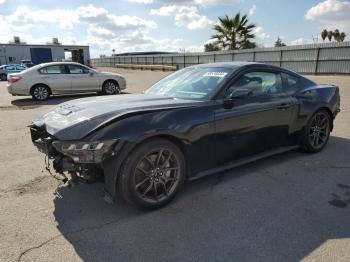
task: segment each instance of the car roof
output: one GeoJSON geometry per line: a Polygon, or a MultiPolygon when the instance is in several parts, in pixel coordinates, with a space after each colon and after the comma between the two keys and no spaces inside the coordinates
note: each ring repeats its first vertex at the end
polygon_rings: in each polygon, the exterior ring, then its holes
{"type": "Polygon", "coordinates": [[[242,68],[258,67],[260,68],[273,69],[289,74],[300,77],[304,78],[306,78],[297,73],[281,67],[270,64],[258,62],[237,61],[235,62],[217,62],[213,63],[201,64],[190,66],[191,67],[213,67],[230,68],[236,70],[242,68]]]}
{"type": "Polygon", "coordinates": [[[49,62],[47,63],[43,63],[39,64],[39,66],[44,67],[44,66],[57,65],[65,65],[69,64],[76,65],[80,65],[85,66],[79,63],[73,62],[49,62]]]}
{"type": "Polygon", "coordinates": [[[284,70],[285,69],[276,66],[264,63],[256,62],[238,61],[234,62],[217,62],[213,63],[201,64],[190,66],[193,67],[219,67],[230,68],[235,69],[245,67],[251,67],[255,66],[260,67],[272,68],[284,70]]]}

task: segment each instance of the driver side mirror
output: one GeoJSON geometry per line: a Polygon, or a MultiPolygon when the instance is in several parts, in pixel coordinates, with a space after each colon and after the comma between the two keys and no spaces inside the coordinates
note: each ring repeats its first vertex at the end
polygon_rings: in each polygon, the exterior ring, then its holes
{"type": "Polygon", "coordinates": [[[89,74],[91,77],[94,73],[94,70],[89,69],[91,70],[89,70],[89,74]]]}

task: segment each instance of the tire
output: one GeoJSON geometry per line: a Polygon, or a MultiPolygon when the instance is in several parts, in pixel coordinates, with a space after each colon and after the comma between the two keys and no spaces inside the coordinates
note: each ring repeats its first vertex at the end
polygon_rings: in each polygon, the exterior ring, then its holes
{"type": "Polygon", "coordinates": [[[7,75],[5,74],[1,74],[0,76],[0,80],[3,81],[7,81],[7,75]]]}
{"type": "Polygon", "coordinates": [[[182,152],[176,145],[165,139],[153,139],[143,143],[136,148],[127,159],[121,171],[119,179],[119,189],[122,196],[126,201],[140,208],[147,209],[155,209],[164,206],[174,199],[174,198],[183,184],[185,177],[185,160],[182,152]]]}
{"type": "Polygon", "coordinates": [[[117,82],[116,81],[108,80],[103,84],[102,92],[106,95],[110,95],[119,94],[120,92],[119,86],[117,82]]]}
{"type": "Polygon", "coordinates": [[[51,93],[49,88],[47,86],[43,85],[37,85],[32,88],[31,93],[33,99],[39,101],[43,101],[48,99],[51,93]]]}
{"type": "Polygon", "coordinates": [[[321,151],[326,145],[328,141],[330,134],[332,123],[332,119],[327,110],[321,109],[316,112],[309,120],[307,124],[304,128],[301,135],[301,144],[302,148],[305,152],[312,153],[316,153],[321,151]]]}

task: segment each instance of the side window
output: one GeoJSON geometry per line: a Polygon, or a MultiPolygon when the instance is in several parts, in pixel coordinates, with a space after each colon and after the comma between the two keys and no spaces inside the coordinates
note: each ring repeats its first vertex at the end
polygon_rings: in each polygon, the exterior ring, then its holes
{"type": "Polygon", "coordinates": [[[25,70],[26,68],[27,67],[21,66],[16,66],[16,70],[25,70]]]}
{"type": "Polygon", "coordinates": [[[5,69],[6,70],[10,71],[15,70],[15,66],[6,66],[5,69]]]}
{"type": "Polygon", "coordinates": [[[299,78],[286,74],[284,74],[286,81],[286,88],[287,90],[296,89],[298,87],[299,83],[299,78]]]}
{"type": "Polygon", "coordinates": [[[71,75],[72,74],[88,74],[89,72],[90,71],[86,68],[80,66],[74,65],[68,65],[68,67],[71,75]]]}
{"type": "Polygon", "coordinates": [[[234,83],[232,87],[230,87],[226,93],[226,97],[227,96],[231,95],[234,90],[239,89],[247,89],[252,91],[253,95],[272,94],[282,92],[282,84],[281,75],[278,73],[263,71],[253,71],[243,75],[234,83]]]}
{"type": "Polygon", "coordinates": [[[38,70],[40,74],[63,74],[65,73],[65,69],[64,66],[60,65],[52,65],[54,66],[49,66],[42,68],[38,70]]]}

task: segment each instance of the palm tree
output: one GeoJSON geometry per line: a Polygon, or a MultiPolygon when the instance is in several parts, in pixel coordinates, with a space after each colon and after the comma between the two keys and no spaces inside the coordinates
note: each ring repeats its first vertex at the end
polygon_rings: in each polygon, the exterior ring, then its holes
{"type": "Polygon", "coordinates": [[[333,35],[334,39],[338,42],[340,42],[340,33],[338,29],[335,29],[333,33],[333,35]]]}
{"type": "Polygon", "coordinates": [[[331,41],[333,36],[333,32],[331,30],[327,32],[327,36],[329,41],[331,41]]]}
{"type": "Polygon", "coordinates": [[[253,24],[249,24],[248,21],[247,15],[242,15],[238,12],[231,19],[227,14],[223,17],[219,17],[219,21],[213,28],[217,33],[210,38],[215,40],[225,49],[227,46],[229,50],[239,49],[252,44],[251,39],[254,39],[255,35],[252,31],[256,26],[253,24]]]}
{"type": "Polygon", "coordinates": [[[328,33],[328,32],[325,28],[321,33],[321,37],[323,41],[324,42],[327,37],[328,33]]]}
{"type": "Polygon", "coordinates": [[[343,31],[340,35],[340,42],[343,42],[345,40],[346,36],[346,35],[343,31]]]}

